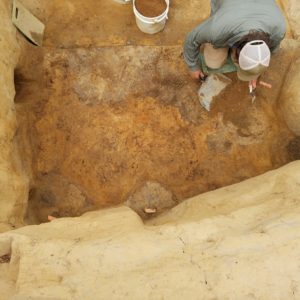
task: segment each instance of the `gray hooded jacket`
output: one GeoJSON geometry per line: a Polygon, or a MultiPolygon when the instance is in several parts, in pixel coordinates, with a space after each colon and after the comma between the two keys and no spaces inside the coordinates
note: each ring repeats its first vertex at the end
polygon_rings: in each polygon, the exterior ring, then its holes
{"type": "Polygon", "coordinates": [[[275,1],[276,0],[211,0],[211,16],[205,21],[189,33],[186,39],[184,47],[184,57],[187,64],[191,71],[195,71],[200,69],[198,62],[199,48],[202,43],[209,43],[213,44],[215,48],[227,47],[231,47],[243,37],[248,34],[250,30],[255,30],[262,31],[270,35],[271,42],[270,51],[274,52],[284,37],[286,32],[285,19],[275,1]]]}

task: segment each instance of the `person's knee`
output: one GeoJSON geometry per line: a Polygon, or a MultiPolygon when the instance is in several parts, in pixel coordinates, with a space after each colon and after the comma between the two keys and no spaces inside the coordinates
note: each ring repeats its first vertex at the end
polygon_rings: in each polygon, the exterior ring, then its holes
{"type": "Polygon", "coordinates": [[[229,48],[219,48],[215,49],[212,44],[207,43],[204,46],[203,54],[206,66],[212,69],[218,69],[222,67],[225,63],[227,59],[228,55],[228,52],[229,48]]]}

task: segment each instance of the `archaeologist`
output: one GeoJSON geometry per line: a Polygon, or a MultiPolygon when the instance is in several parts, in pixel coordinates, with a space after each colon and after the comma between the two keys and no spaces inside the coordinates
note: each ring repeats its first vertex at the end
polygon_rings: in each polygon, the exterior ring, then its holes
{"type": "Polygon", "coordinates": [[[278,48],[285,35],[286,30],[284,17],[276,3],[275,0],[211,0],[211,14],[209,18],[190,32],[186,39],[184,47],[184,58],[190,70],[192,77],[198,79],[205,78],[205,74],[201,67],[199,56],[203,57],[207,67],[217,73],[224,73],[234,70],[225,66],[229,60],[235,69],[240,80],[249,82],[249,87],[255,89],[259,77],[266,69],[269,66],[271,54],[275,52],[278,48]]]}

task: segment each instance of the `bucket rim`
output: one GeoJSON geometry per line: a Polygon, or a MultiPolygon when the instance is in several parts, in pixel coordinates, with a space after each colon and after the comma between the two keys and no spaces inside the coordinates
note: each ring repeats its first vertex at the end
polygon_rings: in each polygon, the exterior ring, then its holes
{"type": "Polygon", "coordinates": [[[137,0],[133,0],[133,9],[134,13],[140,17],[146,19],[141,21],[145,21],[146,23],[153,24],[161,21],[168,15],[169,9],[169,0],[165,0],[167,7],[165,11],[161,14],[155,17],[147,17],[141,14],[137,9],[135,5],[135,1],[137,0]]]}

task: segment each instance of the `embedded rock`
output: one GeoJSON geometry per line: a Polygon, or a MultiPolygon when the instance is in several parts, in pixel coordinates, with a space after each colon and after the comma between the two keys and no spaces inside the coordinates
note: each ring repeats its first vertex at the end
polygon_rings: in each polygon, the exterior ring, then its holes
{"type": "Polygon", "coordinates": [[[147,182],[136,191],[127,199],[126,204],[128,206],[136,212],[143,218],[145,219],[156,216],[164,211],[173,207],[178,203],[176,199],[172,193],[158,183],[156,182],[147,182]]]}

